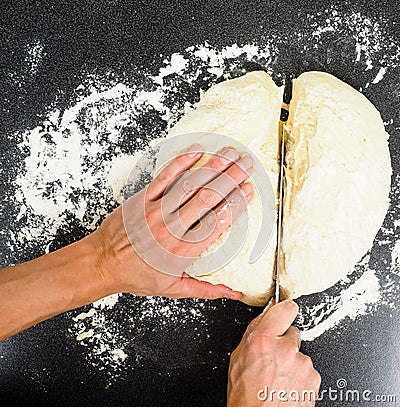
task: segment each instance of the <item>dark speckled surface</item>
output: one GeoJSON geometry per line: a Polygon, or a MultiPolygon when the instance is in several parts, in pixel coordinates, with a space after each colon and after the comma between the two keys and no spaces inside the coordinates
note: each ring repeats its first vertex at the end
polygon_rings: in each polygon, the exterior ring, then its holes
{"type": "MultiPolygon", "coordinates": [[[[3,266],[34,257],[43,252],[41,246],[22,253],[12,252],[3,238],[11,227],[15,227],[13,204],[14,189],[12,183],[21,165],[20,151],[16,149],[17,140],[8,136],[17,130],[31,128],[40,122],[48,105],[55,104],[61,108],[69,103],[84,72],[111,72],[126,79],[138,66],[157,73],[164,56],[207,41],[218,47],[235,43],[264,42],[272,32],[282,35],[281,51],[273,70],[293,77],[306,70],[318,69],[329,71],[357,88],[364,85],[370,72],[358,71],[347,63],[346,37],[333,38],[317,50],[299,53],[296,40],[288,40],[287,31],[308,34],[310,17],[333,4],[339,12],[360,12],[368,18],[385,19],[388,35],[400,44],[400,4],[395,1],[267,1],[127,1],[111,0],[55,2],[54,1],[1,1],[0,8],[0,123],[1,260],[3,266]],[[43,44],[47,56],[36,77],[24,79],[22,87],[9,79],[9,72],[21,73],[25,46],[39,38],[43,44]]],[[[154,333],[133,345],[147,342],[159,357],[147,357],[139,365],[130,361],[122,378],[109,384],[103,374],[84,360],[81,346],[66,333],[70,317],[62,315],[38,325],[0,344],[0,403],[5,406],[20,403],[27,405],[66,406],[224,406],[228,359],[227,354],[236,346],[247,324],[259,311],[237,303],[223,303],[216,301],[217,309],[210,312],[207,321],[209,338],[198,341],[185,340],[184,326],[180,332],[170,331],[167,337],[154,333]]],[[[312,357],[323,378],[322,388],[333,386],[339,378],[345,378],[352,389],[371,389],[374,393],[397,394],[397,403],[378,403],[378,405],[400,405],[400,352],[399,348],[400,320],[398,308],[378,307],[376,311],[355,321],[345,320],[340,326],[340,334],[333,330],[303,345],[303,351],[312,357]]],[[[399,138],[400,134],[399,97],[400,69],[394,66],[387,72],[385,80],[365,92],[382,113],[384,121],[394,120],[387,128],[391,135],[390,144],[395,175],[399,173],[399,138]]],[[[372,265],[384,275],[390,266],[390,251],[375,246],[371,258],[372,265]]],[[[79,238],[88,232],[77,226],[61,232],[53,244],[54,249],[79,238]]],[[[319,406],[368,406],[377,403],[359,402],[321,401],[319,406]]],[[[387,229],[393,227],[393,222],[386,220],[387,229]]],[[[123,300],[124,306],[130,307],[130,299],[123,300]]],[[[391,215],[398,218],[398,212],[393,208],[391,215]]],[[[399,238],[397,229],[391,238],[399,238]]],[[[398,291],[392,302],[400,299],[398,291]]]]}

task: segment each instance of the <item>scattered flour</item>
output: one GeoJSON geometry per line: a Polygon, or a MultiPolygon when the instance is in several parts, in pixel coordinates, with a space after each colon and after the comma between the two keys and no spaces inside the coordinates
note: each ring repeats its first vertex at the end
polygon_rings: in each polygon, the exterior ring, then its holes
{"type": "Polygon", "coordinates": [[[346,290],[341,293],[339,297],[338,308],[326,318],[315,315],[315,325],[312,329],[302,331],[302,340],[310,341],[320,336],[320,335],[338,325],[342,320],[348,318],[353,319],[367,313],[373,304],[377,304],[381,299],[380,287],[379,280],[373,270],[368,270],[346,290]]]}
{"type": "MultiPolygon", "coordinates": [[[[333,35],[347,43],[341,44],[357,69],[369,75],[363,88],[384,81],[388,70],[399,66],[400,47],[386,33],[384,20],[372,20],[359,13],[347,15],[332,8],[308,17],[310,36],[299,33],[283,38],[271,32],[269,38],[257,44],[232,45],[219,49],[208,43],[193,46],[164,58],[163,65],[155,76],[137,70],[134,84],[120,81],[112,75],[105,77],[88,74],[75,90],[76,98],[67,109],[61,110],[55,105],[49,108],[46,120],[35,128],[17,132],[24,169],[15,179],[16,228],[5,238],[12,252],[26,251],[33,247],[40,247],[42,252],[48,252],[57,236],[68,234],[71,225],[77,225],[87,233],[96,228],[107,213],[123,200],[123,188],[129,172],[151,139],[164,134],[186,110],[193,108],[204,90],[221,78],[229,79],[245,72],[244,63],[253,62],[263,67],[276,78],[280,78],[280,72],[274,71],[275,62],[282,51],[279,46],[297,36],[299,48],[305,58],[310,50],[318,50],[321,45],[331,41],[333,35]]],[[[141,360],[140,349],[133,354],[126,346],[133,336],[172,325],[172,329],[183,324],[194,331],[206,330],[207,314],[214,306],[209,302],[195,299],[188,302],[149,297],[143,298],[133,297],[134,307],[126,304],[126,296],[116,294],[96,302],[82,310],[71,312],[70,334],[87,349],[87,360],[99,369],[104,370],[116,377],[127,359],[141,360]],[[124,321],[123,325],[115,315],[124,321]]],[[[391,264],[374,268],[368,264],[369,257],[358,265],[352,273],[332,290],[315,300],[303,298],[298,322],[305,340],[313,340],[347,319],[353,320],[383,305],[394,306],[392,293],[399,293],[393,276],[399,275],[400,243],[398,214],[399,209],[392,206],[378,245],[391,253],[391,264]]],[[[28,74],[14,73],[9,74],[23,86],[27,75],[34,75],[45,55],[45,48],[39,42],[29,45],[25,70],[28,74]]],[[[322,70],[333,61],[329,53],[321,59],[322,70]]],[[[391,202],[400,202],[400,190],[393,188],[391,202]]]]}
{"type": "Polygon", "coordinates": [[[373,81],[371,82],[374,84],[376,84],[382,80],[387,70],[387,68],[385,67],[381,67],[377,75],[373,81]]]}
{"type": "Polygon", "coordinates": [[[25,59],[26,64],[28,69],[27,70],[31,77],[37,73],[41,63],[46,54],[45,53],[43,44],[38,40],[37,40],[27,46],[27,55],[25,59]]]}
{"type": "MultiPolygon", "coordinates": [[[[151,342],[153,332],[164,333],[169,337],[174,332],[184,327],[191,342],[210,336],[207,332],[207,314],[218,309],[213,303],[200,299],[188,299],[183,301],[158,297],[139,297],[116,294],[97,301],[86,311],[72,317],[73,322],[69,328],[69,332],[86,350],[88,361],[95,367],[106,372],[111,383],[122,375],[124,363],[128,359],[139,365],[151,353],[156,353],[151,342]],[[131,347],[134,340],[136,345],[131,347]]],[[[158,344],[156,349],[160,349],[162,345],[158,344]]]]}
{"type": "Polygon", "coordinates": [[[47,56],[43,45],[40,40],[37,39],[26,45],[25,50],[25,57],[21,64],[19,69],[15,71],[8,72],[8,79],[17,86],[22,89],[31,81],[34,79],[40,68],[43,60],[47,56]]]}
{"type": "MultiPolygon", "coordinates": [[[[318,50],[323,40],[331,41],[332,47],[339,44],[343,49],[342,54],[343,58],[352,57],[355,65],[364,64],[364,71],[369,71],[377,65],[382,67],[376,83],[383,77],[387,67],[397,67],[400,63],[400,49],[398,41],[387,34],[389,23],[385,18],[371,18],[367,17],[360,12],[349,13],[343,13],[333,6],[313,15],[308,15],[309,24],[312,30],[312,38],[315,40],[311,47],[306,42],[305,49],[313,48],[318,50]]],[[[326,62],[333,62],[328,54],[326,62]]]]}
{"type": "Polygon", "coordinates": [[[392,258],[392,271],[398,274],[400,274],[400,240],[396,241],[396,242],[391,254],[392,258]]]}
{"type": "Polygon", "coordinates": [[[114,306],[117,302],[120,295],[120,294],[116,293],[118,294],[113,294],[109,296],[103,298],[93,303],[93,306],[92,310],[97,309],[101,309],[99,310],[106,309],[110,309],[114,307],[114,306]]]}

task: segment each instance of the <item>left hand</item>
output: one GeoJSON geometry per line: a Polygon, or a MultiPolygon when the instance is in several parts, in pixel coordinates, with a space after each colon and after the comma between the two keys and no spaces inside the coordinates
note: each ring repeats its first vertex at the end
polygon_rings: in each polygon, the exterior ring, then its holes
{"type": "Polygon", "coordinates": [[[224,149],[199,169],[195,171],[184,180],[176,181],[182,174],[196,163],[203,154],[199,145],[194,145],[169,163],[148,186],[130,198],[106,218],[100,227],[94,234],[101,253],[98,263],[98,270],[105,279],[112,284],[114,292],[129,292],[139,295],[157,295],[175,298],[186,297],[199,297],[212,299],[224,297],[239,300],[242,294],[223,285],[213,285],[187,276],[184,272],[185,268],[199,256],[212,243],[219,237],[246,208],[253,195],[253,186],[249,183],[243,183],[253,169],[253,159],[248,155],[240,158],[236,150],[230,147],[224,149]],[[227,202],[234,202],[230,210],[218,210],[227,202]],[[206,214],[199,225],[199,218],[206,214]],[[167,272],[162,272],[159,268],[166,268],[167,272]],[[201,235],[205,238],[192,239],[201,235]]]}

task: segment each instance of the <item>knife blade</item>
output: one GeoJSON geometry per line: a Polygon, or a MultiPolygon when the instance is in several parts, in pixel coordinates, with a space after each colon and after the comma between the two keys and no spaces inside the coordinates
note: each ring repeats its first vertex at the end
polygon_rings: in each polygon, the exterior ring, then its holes
{"type": "Polygon", "coordinates": [[[276,260],[275,279],[275,303],[278,303],[280,300],[280,275],[282,267],[281,258],[281,248],[282,234],[283,212],[284,183],[284,176],[285,143],[285,124],[281,122],[281,135],[280,158],[279,187],[278,209],[277,232],[276,260]]]}

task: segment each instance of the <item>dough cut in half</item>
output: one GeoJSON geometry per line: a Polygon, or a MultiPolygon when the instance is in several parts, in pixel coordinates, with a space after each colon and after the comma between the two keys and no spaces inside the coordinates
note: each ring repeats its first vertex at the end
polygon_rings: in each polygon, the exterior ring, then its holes
{"type": "MultiPolygon", "coordinates": [[[[368,99],[350,86],[331,75],[319,72],[306,72],[294,81],[288,121],[285,125],[286,157],[284,212],[282,247],[284,269],[281,273],[281,285],[291,298],[322,291],[333,285],[345,276],[370,248],[387,212],[389,201],[391,166],[386,132],[380,114],[368,99]]],[[[195,110],[190,111],[169,131],[169,136],[191,133],[213,133],[230,137],[245,145],[255,154],[265,168],[276,196],[278,187],[280,129],[279,124],[283,92],[265,72],[259,71],[217,84],[204,93],[195,110]]],[[[272,296],[276,245],[276,218],[269,244],[256,262],[249,264],[250,253],[260,230],[261,204],[257,195],[248,207],[249,221],[248,235],[240,251],[233,260],[217,271],[209,275],[207,264],[202,261],[200,271],[195,262],[186,271],[195,277],[216,284],[221,283],[244,293],[242,301],[250,305],[264,306],[272,296]]],[[[176,146],[176,154],[186,146],[176,146]]],[[[220,240],[213,245],[221,245],[220,240]]]]}
{"type": "Polygon", "coordinates": [[[285,273],[281,276],[281,283],[290,293],[293,298],[325,290],[343,278],[370,249],[388,210],[392,168],[388,145],[388,137],[380,114],[370,101],[358,91],[330,74],[319,72],[306,72],[294,81],[287,130],[287,143],[283,233],[282,247],[285,273]]]}

